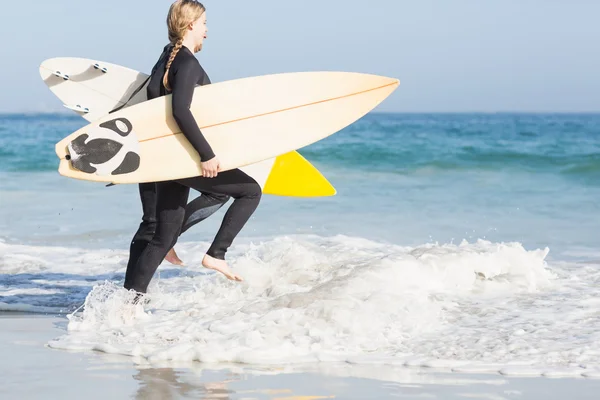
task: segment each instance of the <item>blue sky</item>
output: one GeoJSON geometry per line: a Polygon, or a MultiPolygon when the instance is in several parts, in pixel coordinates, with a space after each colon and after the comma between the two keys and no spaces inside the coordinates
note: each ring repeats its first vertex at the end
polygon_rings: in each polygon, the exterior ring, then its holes
{"type": "MultiPolygon", "coordinates": [[[[198,58],[214,82],[241,77],[282,72],[314,70],[340,70],[380,74],[400,78],[401,86],[376,110],[409,112],[446,111],[450,112],[471,111],[493,112],[498,111],[600,111],[600,22],[600,0],[411,0],[362,0],[255,0],[206,0],[209,36],[198,58]]],[[[167,39],[165,19],[171,0],[109,0],[86,2],[80,0],[6,1],[2,8],[3,22],[0,26],[2,61],[0,112],[64,111],[62,106],[41,81],[37,68],[44,59],[57,56],[86,57],[118,64],[146,72],[150,70],[167,39]]]]}

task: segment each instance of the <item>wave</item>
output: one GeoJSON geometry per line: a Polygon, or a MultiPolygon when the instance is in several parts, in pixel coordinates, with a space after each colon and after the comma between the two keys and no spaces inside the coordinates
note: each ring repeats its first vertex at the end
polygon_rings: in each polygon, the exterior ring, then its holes
{"type": "Polygon", "coordinates": [[[198,266],[209,243],[183,243],[179,249],[190,267],[180,268],[163,263],[149,289],[147,304],[132,305],[133,294],[121,288],[127,253],[119,251],[13,245],[1,243],[0,301],[3,308],[32,311],[58,307],[69,309],[67,333],[48,342],[50,347],[69,350],[93,350],[145,358],[152,362],[226,362],[260,364],[319,362],[340,362],[453,368],[457,370],[482,371],[490,368],[510,374],[553,367],[582,369],[600,366],[600,356],[594,345],[600,323],[597,311],[600,295],[600,269],[593,265],[547,264],[548,249],[527,250],[519,243],[495,243],[482,240],[452,244],[429,243],[410,248],[356,237],[299,235],[281,236],[238,246],[229,258],[233,268],[246,280],[238,285],[198,266]]]}
{"type": "MultiPolygon", "coordinates": [[[[549,249],[527,250],[518,243],[494,243],[482,240],[457,244],[426,244],[415,247],[405,247],[353,237],[283,236],[239,246],[230,258],[233,267],[246,281],[242,284],[235,284],[198,266],[208,243],[184,243],[181,252],[190,266],[185,269],[162,265],[150,288],[148,305],[131,305],[132,294],[121,288],[126,258],[126,251],[92,250],[0,244],[3,259],[0,301],[5,304],[51,307],[61,306],[71,309],[67,333],[49,342],[50,347],[72,350],[96,350],[146,358],[151,361],[186,361],[256,363],[276,363],[334,361],[366,363],[384,359],[391,363],[421,362],[455,364],[469,361],[501,363],[529,360],[535,354],[534,362],[550,362],[554,344],[562,346],[560,362],[572,363],[582,340],[592,343],[600,318],[592,316],[597,303],[582,300],[583,287],[574,287],[557,298],[554,292],[564,271],[550,268],[545,261],[549,249]],[[578,311],[577,318],[554,321],[555,312],[567,313],[569,306],[578,311]],[[580,333],[576,339],[570,333],[576,327],[580,333]],[[530,347],[537,349],[535,353],[521,351],[530,347]],[[554,337],[565,338],[555,343],[554,337]]],[[[597,287],[598,276],[589,275],[572,282],[597,287]]],[[[589,353],[588,362],[600,361],[599,357],[589,353]]]]}

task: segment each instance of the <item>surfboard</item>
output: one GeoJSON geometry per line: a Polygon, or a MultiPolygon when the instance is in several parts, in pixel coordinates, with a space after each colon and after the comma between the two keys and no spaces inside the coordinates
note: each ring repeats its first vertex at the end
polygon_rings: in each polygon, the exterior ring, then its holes
{"type": "MultiPolygon", "coordinates": [[[[91,59],[81,58],[58,57],[45,60],[40,67],[40,75],[49,88],[62,102],[65,107],[74,111],[90,123],[112,112],[147,100],[146,89],[149,76],[141,72],[119,65],[91,59]]],[[[322,197],[335,195],[336,191],[329,181],[309,162],[299,152],[293,151],[265,161],[239,168],[258,182],[264,194],[299,197],[322,197]]]]}
{"type": "MultiPolygon", "coordinates": [[[[219,158],[223,171],[250,165],[301,148],[323,139],[353,123],[378,105],[398,87],[399,81],[390,77],[348,72],[295,72],[260,76],[226,81],[196,88],[190,109],[210,145],[219,158]]],[[[171,113],[171,94],[122,109],[101,118],[78,130],[56,144],[55,151],[60,160],[59,173],[64,176],[93,181],[120,183],[135,183],[178,179],[201,175],[201,166],[198,154],[180,131],[171,113]]],[[[72,77],[56,76],[68,82],[72,77]]]]}

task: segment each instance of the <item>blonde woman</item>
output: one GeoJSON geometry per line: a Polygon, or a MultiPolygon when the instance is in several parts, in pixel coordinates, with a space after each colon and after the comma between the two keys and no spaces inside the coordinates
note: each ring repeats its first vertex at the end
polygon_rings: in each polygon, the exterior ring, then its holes
{"type": "Polygon", "coordinates": [[[173,116],[182,132],[199,154],[202,165],[202,176],[173,181],[159,182],[140,186],[142,202],[155,200],[155,207],[144,207],[145,219],[155,218],[156,224],[151,240],[142,240],[138,232],[131,243],[130,256],[125,278],[125,288],[144,294],[156,270],[176,241],[181,232],[190,188],[197,190],[205,197],[207,206],[220,206],[231,197],[234,201],[229,208],[213,241],[202,262],[202,266],[222,272],[228,279],[239,281],[243,280],[231,271],[225,260],[225,254],[235,238],[258,206],[262,193],[257,182],[239,169],[219,172],[219,160],[204,137],[190,110],[195,86],[211,83],[209,78],[193,54],[200,51],[207,35],[206,10],[200,2],[193,0],[177,0],[169,9],[167,21],[170,44],[166,46],[153,69],[147,90],[148,100],[172,93],[172,108],[173,116]],[[155,215],[146,215],[146,211],[151,212],[155,215]]]}

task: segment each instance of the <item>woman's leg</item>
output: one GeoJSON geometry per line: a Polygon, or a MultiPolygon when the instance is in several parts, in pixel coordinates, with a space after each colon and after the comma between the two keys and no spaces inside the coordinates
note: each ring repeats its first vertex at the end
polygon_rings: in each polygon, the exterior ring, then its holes
{"type": "Polygon", "coordinates": [[[131,275],[134,267],[139,257],[152,239],[155,233],[157,221],[156,216],[156,184],[152,182],[150,183],[140,183],[138,186],[143,213],[142,220],[130,244],[129,258],[126,271],[125,280],[126,282],[131,279],[131,275]]]}
{"type": "MultiPolygon", "coordinates": [[[[184,220],[181,233],[182,234],[190,228],[200,222],[204,220],[217,211],[228,201],[230,197],[226,195],[204,192],[195,199],[188,203],[186,207],[184,220]]],[[[178,256],[174,248],[171,248],[165,257],[165,260],[175,265],[184,265],[183,261],[178,256]]]]}
{"type": "Polygon", "coordinates": [[[185,209],[187,202],[189,192],[189,188],[174,181],[156,183],[157,192],[156,197],[156,215],[157,221],[155,234],[146,247],[132,266],[130,273],[126,274],[125,288],[134,290],[141,293],[145,293],[150,282],[156,270],[163,260],[169,249],[174,246],[180,233],[185,214],[185,209]]]}
{"type": "Polygon", "coordinates": [[[214,178],[197,177],[180,180],[177,181],[181,184],[202,192],[213,193],[232,197],[234,200],[225,215],[220,228],[215,237],[212,244],[207,253],[210,256],[221,261],[225,259],[225,254],[235,238],[249,219],[256,209],[261,199],[262,191],[257,182],[239,169],[232,170],[221,172],[214,178]]]}
{"type": "Polygon", "coordinates": [[[184,220],[181,233],[183,233],[196,224],[204,220],[217,211],[230,199],[230,196],[223,194],[216,193],[202,192],[200,196],[188,203],[186,207],[184,220]]]}

